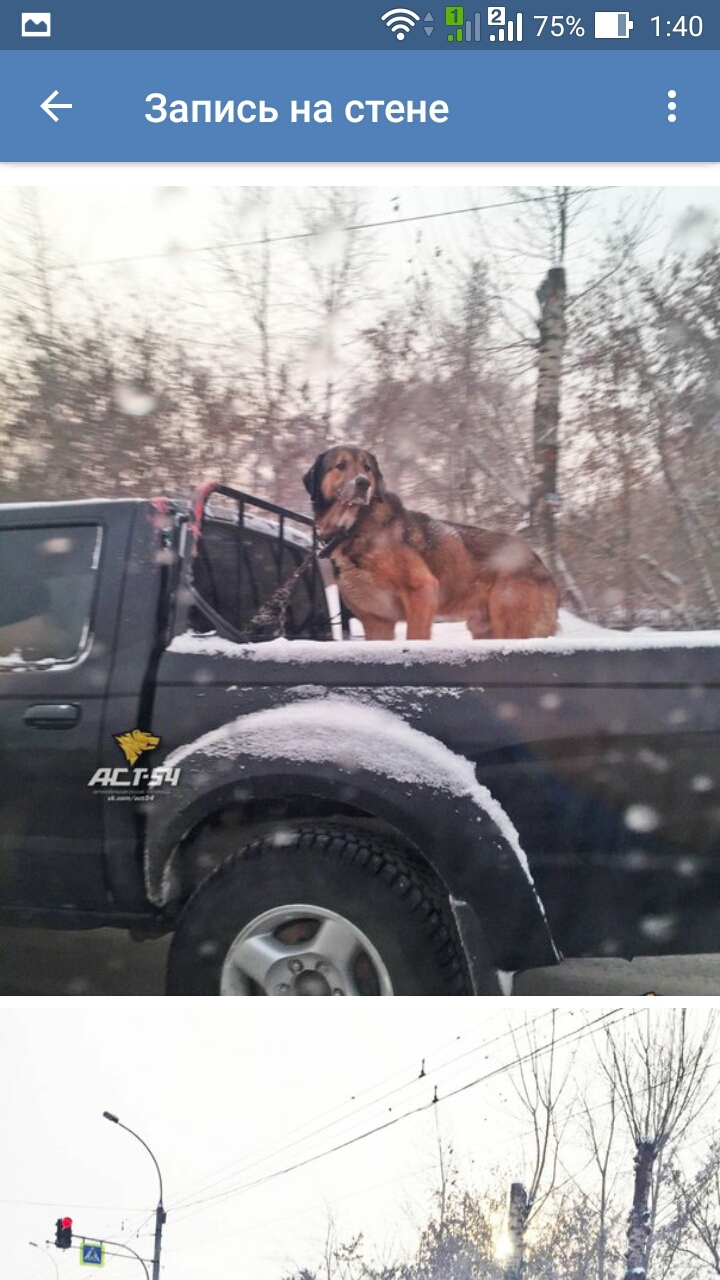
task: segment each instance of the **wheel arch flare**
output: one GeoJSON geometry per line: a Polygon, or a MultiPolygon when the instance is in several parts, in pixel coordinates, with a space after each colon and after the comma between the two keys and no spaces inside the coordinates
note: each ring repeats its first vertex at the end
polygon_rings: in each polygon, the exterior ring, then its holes
{"type": "Polygon", "coordinates": [[[552,964],[558,957],[518,834],[502,807],[477,780],[472,763],[431,736],[416,729],[392,712],[343,695],[298,701],[241,716],[173,751],[165,765],[180,769],[179,785],[156,797],[147,820],[144,868],[147,897],[161,909],[172,910],[177,900],[176,858],[186,836],[206,817],[237,797],[311,795],[344,801],[390,825],[416,849],[453,899],[462,901],[475,914],[497,966],[508,969],[552,964]]]}

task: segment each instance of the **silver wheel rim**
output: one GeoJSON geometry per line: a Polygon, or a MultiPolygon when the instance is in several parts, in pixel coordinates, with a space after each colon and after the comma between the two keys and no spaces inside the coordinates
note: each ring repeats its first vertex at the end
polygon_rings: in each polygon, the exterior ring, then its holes
{"type": "Polygon", "coordinates": [[[392,996],[393,992],[390,976],[378,952],[363,932],[348,919],[324,908],[305,904],[288,904],[268,911],[256,917],[238,934],[229,947],[221,973],[220,994],[224,996],[269,995],[289,996],[310,995],[375,995],[392,996]]]}

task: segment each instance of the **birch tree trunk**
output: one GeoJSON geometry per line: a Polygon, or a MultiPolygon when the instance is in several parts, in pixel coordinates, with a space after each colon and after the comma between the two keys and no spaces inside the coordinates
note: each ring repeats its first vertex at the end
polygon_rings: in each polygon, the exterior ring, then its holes
{"type": "Polygon", "coordinates": [[[525,1186],[521,1183],[512,1183],[511,1187],[508,1217],[508,1237],[510,1244],[510,1251],[505,1273],[507,1280],[521,1280],[525,1271],[525,1236],[531,1203],[525,1186]]]}
{"type": "Polygon", "coordinates": [[[628,1223],[625,1280],[647,1280],[648,1248],[651,1236],[649,1203],[652,1187],[654,1163],[658,1153],[657,1144],[649,1139],[637,1142],[634,1163],[635,1172],[633,1201],[628,1223]]]}
{"type": "Polygon", "coordinates": [[[677,1147],[709,1100],[708,1074],[712,1061],[716,1024],[714,1014],[709,1014],[702,1033],[691,1034],[687,1027],[686,1010],[674,1010],[665,1015],[646,1015],[645,1025],[639,1024],[631,1031],[607,1032],[607,1057],[601,1060],[601,1066],[619,1100],[635,1148],[633,1201],[628,1220],[625,1280],[647,1280],[653,1241],[653,1219],[657,1209],[663,1154],[677,1147]]]}
{"type": "Polygon", "coordinates": [[[530,517],[530,534],[541,543],[551,571],[556,572],[556,543],[553,498],[557,491],[557,464],[559,444],[560,400],[560,381],[562,360],[567,334],[565,314],[566,300],[566,280],[564,267],[553,267],[536,293],[540,304],[537,393],[534,415],[534,470],[530,517]]]}

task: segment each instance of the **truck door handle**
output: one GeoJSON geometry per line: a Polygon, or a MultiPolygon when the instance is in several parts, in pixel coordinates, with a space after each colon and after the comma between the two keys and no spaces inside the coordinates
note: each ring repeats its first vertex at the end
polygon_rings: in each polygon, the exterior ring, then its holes
{"type": "Polygon", "coordinates": [[[77,725],[80,720],[80,707],[74,704],[59,704],[40,704],[29,707],[24,713],[23,722],[29,727],[52,729],[66,729],[77,725]]]}

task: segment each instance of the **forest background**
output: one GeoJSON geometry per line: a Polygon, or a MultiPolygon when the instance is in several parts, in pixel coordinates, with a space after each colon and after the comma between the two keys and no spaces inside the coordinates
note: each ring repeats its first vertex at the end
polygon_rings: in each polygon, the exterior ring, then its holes
{"type": "Polygon", "coordinates": [[[717,628],[720,624],[720,195],[649,189],[585,188],[479,189],[246,188],[85,190],[5,189],[0,193],[0,502],[191,492],[202,479],[216,478],[299,510],[308,509],[300,479],[318,451],[343,439],[375,450],[389,485],[410,505],[456,521],[527,531],[560,578],[566,605],[589,620],[616,627],[717,628]],[[562,313],[548,329],[548,283],[562,282],[562,313]]]}

